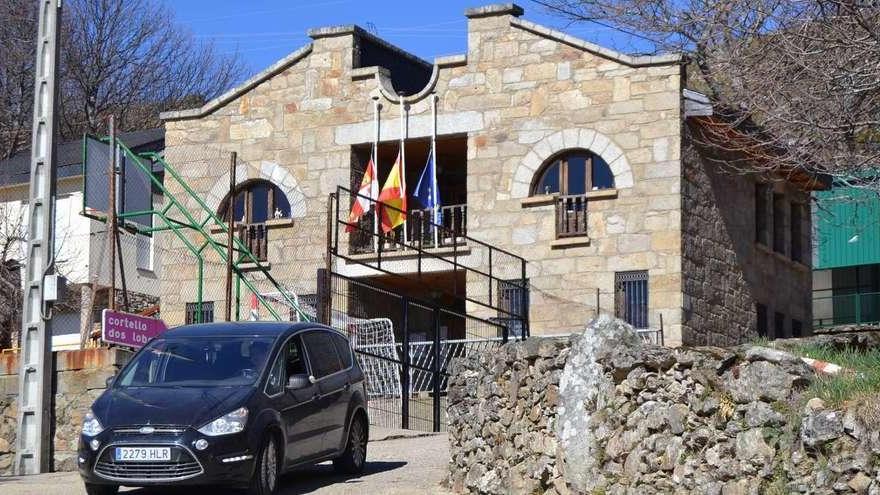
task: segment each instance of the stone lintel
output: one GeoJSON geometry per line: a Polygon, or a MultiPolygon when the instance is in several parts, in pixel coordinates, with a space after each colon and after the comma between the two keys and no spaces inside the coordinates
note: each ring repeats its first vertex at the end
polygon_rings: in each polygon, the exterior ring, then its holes
{"type": "Polygon", "coordinates": [[[550,245],[551,249],[564,249],[578,247],[585,247],[590,245],[590,238],[586,236],[580,236],[576,237],[561,238],[551,241],[550,245]]]}
{"type": "Polygon", "coordinates": [[[513,3],[499,3],[476,7],[466,9],[464,15],[468,18],[476,18],[509,15],[520,17],[524,14],[524,9],[521,7],[513,3]]]}
{"type": "Polygon", "coordinates": [[[547,206],[554,205],[559,195],[558,193],[553,193],[551,194],[546,194],[526,197],[521,200],[521,207],[526,208],[540,206],[547,206]]]}
{"type": "MultiPolygon", "coordinates": [[[[480,131],[485,127],[482,114],[474,110],[454,113],[446,113],[437,115],[437,135],[457,134],[480,131]]],[[[370,143],[375,139],[375,124],[372,120],[358,123],[336,126],[334,142],[338,145],[346,145],[370,143]]],[[[431,137],[432,120],[431,115],[417,115],[409,118],[407,138],[431,137]]],[[[400,139],[400,119],[390,118],[382,121],[380,141],[395,141],[400,139]]]]}

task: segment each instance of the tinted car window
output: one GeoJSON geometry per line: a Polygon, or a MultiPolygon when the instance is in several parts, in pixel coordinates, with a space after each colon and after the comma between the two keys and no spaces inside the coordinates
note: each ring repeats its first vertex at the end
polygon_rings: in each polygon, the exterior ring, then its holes
{"type": "Polygon", "coordinates": [[[322,331],[308,332],[302,337],[307,350],[313,374],[317,378],[321,378],[329,375],[341,370],[342,367],[330,333],[322,331]]]}
{"type": "Polygon", "coordinates": [[[285,360],[286,376],[289,377],[296,374],[307,374],[307,371],[304,356],[299,337],[293,337],[285,350],[285,360]]]}
{"type": "Polygon", "coordinates": [[[282,352],[277,358],[270,371],[267,382],[266,389],[266,394],[271,396],[276,395],[282,392],[284,388],[285,374],[285,364],[284,353],[282,352]]]}
{"type": "Polygon", "coordinates": [[[342,364],[342,368],[346,369],[352,366],[352,355],[348,340],[342,336],[334,334],[332,337],[342,364]]]}
{"type": "Polygon", "coordinates": [[[271,339],[263,338],[196,338],[156,339],[149,343],[129,364],[122,373],[117,383],[121,387],[228,386],[250,385],[254,382],[264,367],[271,344],[271,339]]]}

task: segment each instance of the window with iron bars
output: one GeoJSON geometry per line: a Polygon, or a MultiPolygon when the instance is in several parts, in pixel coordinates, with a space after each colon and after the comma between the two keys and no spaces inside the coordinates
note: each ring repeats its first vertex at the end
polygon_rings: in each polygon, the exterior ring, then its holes
{"type": "Polygon", "coordinates": [[[198,318],[199,312],[199,304],[195,302],[186,303],[185,316],[185,324],[214,322],[214,301],[203,301],[201,304],[201,319],[198,318]]]}
{"type": "Polygon", "coordinates": [[[624,320],[635,328],[640,329],[648,328],[648,272],[644,270],[637,271],[615,272],[615,316],[624,320]]]}
{"type": "Polygon", "coordinates": [[[517,279],[513,280],[502,280],[498,281],[498,290],[499,306],[502,311],[499,311],[497,320],[502,324],[507,326],[510,338],[518,338],[523,336],[523,320],[528,317],[529,296],[528,285],[528,279],[517,279]],[[515,315],[521,317],[521,320],[510,315],[515,315]]]}

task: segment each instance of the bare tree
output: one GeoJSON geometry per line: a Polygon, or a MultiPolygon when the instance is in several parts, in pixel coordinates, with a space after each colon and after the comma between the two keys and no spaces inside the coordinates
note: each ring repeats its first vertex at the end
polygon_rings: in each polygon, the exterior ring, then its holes
{"type": "Polygon", "coordinates": [[[64,127],[68,136],[86,130],[94,132],[103,128],[102,117],[111,112],[116,113],[121,130],[159,126],[158,112],[215,97],[229,88],[241,74],[242,67],[238,59],[217,55],[211,45],[196,43],[188,31],[173,22],[173,14],[166,6],[154,0],[72,0],[67,2],[65,20],[64,63],[65,83],[63,91],[64,127]]]}
{"type": "Polygon", "coordinates": [[[643,0],[535,0],[550,11],[577,22],[599,22],[644,40],[652,51],[679,51],[688,56],[688,86],[705,93],[715,105],[716,117],[705,120],[694,138],[710,146],[723,147],[744,158],[736,166],[744,170],[806,170],[830,174],[843,179],[861,177],[861,185],[878,189],[873,170],[880,157],[880,9],[872,3],[855,0],[721,0],[713,2],[683,2],[643,0]]]}
{"type": "Polygon", "coordinates": [[[33,103],[33,68],[35,61],[35,50],[36,6],[34,2],[15,0],[0,0],[0,67],[0,159],[8,158],[30,140],[31,111],[30,107],[33,103]]]}
{"type": "MultiPolygon", "coordinates": [[[[63,138],[75,139],[85,132],[104,131],[104,118],[111,113],[116,115],[118,128],[122,131],[160,126],[158,114],[162,111],[197,105],[224,92],[240,78],[244,68],[238,57],[217,54],[212,45],[197,42],[190,32],[176,23],[170,9],[157,0],[66,0],[62,22],[62,59],[60,90],[61,117],[60,128],[63,138]]],[[[33,71],[36,30],[36,2],[29,0],[0,0],[0,95],[0,158],[5,158],[28,145],[30,138],[31,108],[33,102],[33,71]]]]}

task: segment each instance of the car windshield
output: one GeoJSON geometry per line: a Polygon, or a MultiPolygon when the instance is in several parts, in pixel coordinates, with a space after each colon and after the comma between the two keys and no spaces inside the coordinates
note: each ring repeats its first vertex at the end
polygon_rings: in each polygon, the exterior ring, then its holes
{"type": "Polygon", "coordinates": [[[148,344],[125,368],[114,386],[123,387],[231,386],[242,386],[252,384],[260,374],[266,362],[272,343],[272,338],[244,338],[216,337],[218,338],[157,339],[148,344]]]}

